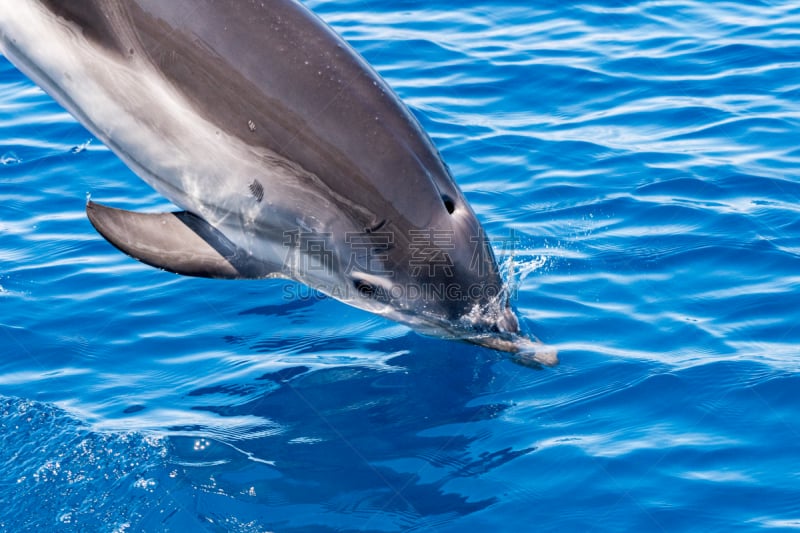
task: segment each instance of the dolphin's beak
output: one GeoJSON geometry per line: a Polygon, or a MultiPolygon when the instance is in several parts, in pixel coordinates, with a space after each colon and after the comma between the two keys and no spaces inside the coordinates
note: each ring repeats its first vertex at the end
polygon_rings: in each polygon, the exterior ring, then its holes
{"type": "Polygon", "coordinates": [[[518,352],[514,355],[515,361],[522,364],[537,363],[549,367],[556,366],[559,362],[557,354],[557,349],[552,346],[546,345],[540,342],[531,342],[529,348],[518,352]]]}
{"type": "Polygon", "coordinates": [[[495,318],[496,331],[490,333],[486,332],[473,336],[467,336],[463,339],[475,344],[496,350],[510,353],[515,362],[525,365],[541,365],[551,367],[557,365],[559,361],[556,348],[546,345],[534,337],[529,337],[519,329],[519,321],[514,311],[510,306],[506,306],[495,318]]]}
{"type": "Polygon", "coordinates": [[[464,338],[469,342],[492,349],[510,353],[513,360],[520,364],[528,366],[542,365],[550,367],[556,366],[559,362],[557,349],[539,341],[520,334],[485,334],[478,336],[464,338]]]}
{"type": "Polygon", "coordinates": [[[536,363],[550,367],[557,365],[559,361],[556,348],[544,344],[534,337],[530,338],[520,330],[519,321],[511,306],[507,306],[498,321],[498,327],[503,331],[503,326],[508,325],[509,329],[504,330],[513,333],[512,345],[509,351],[513,352],[515,361],[522,364],[536,363]]]}

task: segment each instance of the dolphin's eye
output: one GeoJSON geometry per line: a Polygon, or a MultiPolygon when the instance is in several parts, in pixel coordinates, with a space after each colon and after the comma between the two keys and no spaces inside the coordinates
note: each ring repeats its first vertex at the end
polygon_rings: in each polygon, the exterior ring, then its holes
{"type": "Polygon", "coordinates": [[[355,279],[353,282],[355,288],[359,294],[365,297],[373,297],[375,294],[375,287],[371,284],[364,280],[360,279],[355,279]]]}
{"type": "Polygon", "coordinates": [[[442,195],[441,198],[444,206],[449,214],[453,214],[453,213],[455,209],[455,204],[454,200],[447,195],[442,195]]]}

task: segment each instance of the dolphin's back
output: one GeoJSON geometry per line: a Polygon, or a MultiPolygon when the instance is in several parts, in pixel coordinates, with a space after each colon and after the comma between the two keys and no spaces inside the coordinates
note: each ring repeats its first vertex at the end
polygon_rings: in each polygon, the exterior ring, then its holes
{"type": "Polygon", "coordinates": [[[210,0],[132,0],[124,2],[59,0],[44,0],[51,10],[77,25],[88,39],[124,58],[141,54],[194,104],[197,111],[226,132],[255,145],[264,146],[324,180],[333,191],[369,210],[379,198],[386,218],[407,217],[414,227],[426,227],[430,222],[430,210],[441,209],[440,194],[454,199],[459,195],[429,138],[388,86],[341,38],[295,0],[277,0],[226,2],[210,0]]]}

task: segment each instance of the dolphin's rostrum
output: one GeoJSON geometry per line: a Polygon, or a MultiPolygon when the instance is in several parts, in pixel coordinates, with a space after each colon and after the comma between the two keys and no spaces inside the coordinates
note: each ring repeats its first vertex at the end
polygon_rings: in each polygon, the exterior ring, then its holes
{"type": "Polygon", "coordinates": [[[0,50],[20,69],[58,101],[124,161],[140,177],[184,211],[164,214],[133,213],[89,203],[86,210],[95,228],[115,246],[142,262],[179,274],[223,278],[288,278],[304,283],[349,304],[386,316],[427,334],[464,340],[516,354],[521,360],[550,365],[557,363],[555,351],[521,333],[489,244],[478,221],[428,136],[386,83],[337,34],[296,0],[229,1],[215,0],[0,0],[0,50]]]}

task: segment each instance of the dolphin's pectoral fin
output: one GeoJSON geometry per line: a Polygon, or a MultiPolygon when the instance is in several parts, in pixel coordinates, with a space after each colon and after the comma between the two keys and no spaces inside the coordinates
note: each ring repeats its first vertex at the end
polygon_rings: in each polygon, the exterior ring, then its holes
{"type": "Polygon", "coordinates": [[[103,237],[120,250],[143,263],[178,274],[190,276],[230,279],[261,278],[266,277],[270,274],[263,272],[247,253],[235,245],[218,230],[199,217],[187,212],[145,214],[108,207],[89,201],[86,207],[88,217],[95,228],[103,237]]]}

